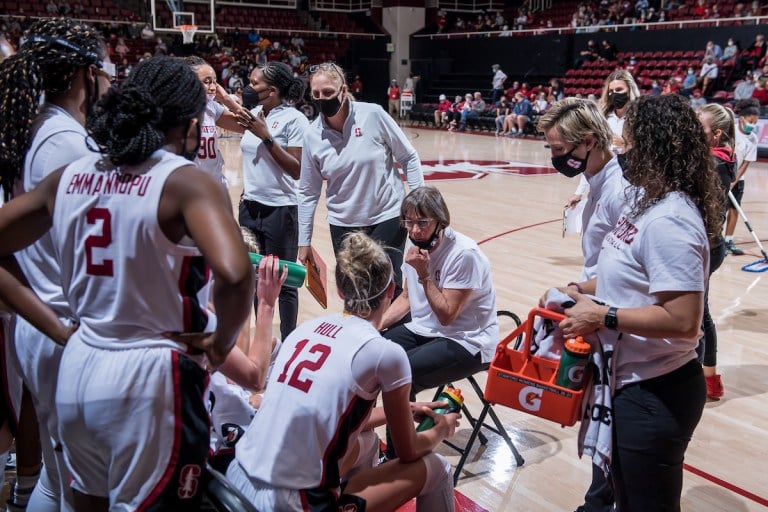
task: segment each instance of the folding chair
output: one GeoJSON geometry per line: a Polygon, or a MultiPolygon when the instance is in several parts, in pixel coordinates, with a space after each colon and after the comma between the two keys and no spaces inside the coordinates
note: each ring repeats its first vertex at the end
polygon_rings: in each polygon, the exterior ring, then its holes
{"type": "MultiPolygon", "coordinates": [[[[518,451],[495,411],[492,404],[485,400],[483,390],[476,381],[475,376],[471,376],[465,378],[470,384],[484,407],[476,418],[472,415],[467,407],[466,403],[462,405],[462,414],[469,422],[472,427],[472,431],[466,444],[462,448],[448,440],[442,441],[462,455],[454,471],[454,485],[456,485],[464,465],[476,439],[480,441],[481,445],[486,445],[488,440],[481,430],[483,427],[502,437],[510,449],[516,461],[518,468],[524,464],[524,459],[518,451]],[[493,425],[485,422],[487,415],[491,418],[493,425]]],[[[518,316],[511,312],[502,310],[497,312],[497,316],[510,317],[518,327],[521,322],[518,316]]],[[[447,383],[437,389],[433,401],[437,401],[440,394],[445,387],[453,387],[453,383],[447,383]]],[[[481,371],[488,371],[489,364],[481,371]]],[[[521,336],[516,343],[521,342],[521,336]]]]}

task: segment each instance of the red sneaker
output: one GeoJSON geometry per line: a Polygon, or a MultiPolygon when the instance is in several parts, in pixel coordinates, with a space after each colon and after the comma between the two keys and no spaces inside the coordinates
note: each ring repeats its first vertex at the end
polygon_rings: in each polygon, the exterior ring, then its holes
{"type": "Polygon", "coordinates": [[[718,400],[724,395],[724,387],[721,379],[721,375],[717,374],[709,377],[705,377],[707,393],[707,397],[711,399],[718,400]]]}

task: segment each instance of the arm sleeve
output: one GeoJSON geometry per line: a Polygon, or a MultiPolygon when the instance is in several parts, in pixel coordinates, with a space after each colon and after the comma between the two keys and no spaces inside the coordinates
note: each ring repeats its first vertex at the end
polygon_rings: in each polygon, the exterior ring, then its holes
{"type": "Polygon", "coordinates": [[[641,252],[648,279],[650,293],[669,292],[703,292],[707,278],[706,269],[708,250],[706,235],[702,226],[694,226],[688,219],[675,215],[667,215],[651,221],[645,229],[659,235],[655,237],[644,237],[641,252]]]}
{"type": "Polygon", "coordinates": [[[352,359],[352,375],[360,388],[370,393],[379,388],[384,392],[391,391],[411,382],[411,372],[408,357],[403,348],[399,345],[383,338],[375,338],[361,347],[352,359]]]}
{"type": "MultiPolygon", "coordinates": [[[[299,229],[298,246],[306,246],[310,245],[312,235],[315,212],[321,191],[323,178],[315,163],[315,160],[310,151],[305,149],[302,153],[301,171],[299,180],[298,203],[298,225],[299,229]]],[[[304,148],[308,148],[308,143],[309,137],[304,137],[304,148]]]]}
{"type": "Polygon", "coordinates": [[[402,167],[406,176],[410,191],[425,184],[419,156],[407,137],[394,120],[379,107],[378,112],[378,117],[383,121],[383,132],[385,140],[392,152],[395,159],[402,167]]]}

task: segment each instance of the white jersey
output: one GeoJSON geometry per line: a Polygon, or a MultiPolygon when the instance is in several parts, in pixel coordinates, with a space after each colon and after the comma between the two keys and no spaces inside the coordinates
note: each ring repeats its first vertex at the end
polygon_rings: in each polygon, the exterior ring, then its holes
{"type": "Polygon", "coordinates": [[[226,110],[228,109],[214,100],[209,99],[206,105],[201,126],[200,141],[200,145],[197,156],[194,163],[201,168],[219,180],[223,182],[223,171],[224,161],[218,143],[218,128],[216,123],[226,110]]]}
{"type": "Polygon", "coordinates": [[[185,158],[159,149],[141,166],[143,173],[132,173],[132,166],[122,166],[122,173],[115,170],[99,170],[101,155],[88,156],[69,165],[62,174],[57,193],[53,218],[54,244],[61,262],[61,279],[64,292],[80,322],[79,331],[84,342],[97,348],[118,349],[133,346],[184,348],[162,336],[165,332],[209,332],[215,329],[215,316],[205,309],[207,302],[206,286],[210,279],[209,269],[196,247],[177,245],[166,238],[157,221],[159,203],[166,180],[174,170],[190,164],[185,158]]]}
{"type": "Polygon", "coordinates": [[[424,182],[420,159],[407,137],[393,119],[378,104],[350,101],[349,112],[341,133],[327,126],[323,115],[318,116],[307,131],[303,147],[299,195],[298,221],[299,227],[299,246],[310,245],[315,212],[324,180],[327,180],[326,201],[329,223],[336,226],[351,227],[370,226],[398,217],[405,190],[395,160],[401,165],[410,189],[418,188],[424,182]]]}
{"type": "MultiPolygon", "coordinates": [[[[263,144],[262,140],[250,131],[245,131],[241,140],[242,160],[243,164],[244,198],[270,206],[294,206],[298,204],[297,189],[297,181],[287,174],[275,160],[267,146],[263,144]]],[[[286,148],[291,147],[303,147],[304,135],[309,127],[309,122],[304,114],[290,105],[280,105],[270,110],[265,120],[274,143],[286,148]]]]}
{"type": "MultiPolygon", "coordinates": [[[[615,228],[605,237],[597,267],[597,283],[596,296],[613,306],[632,308],[648,306],[657,302],[654,294],[665,292],[703,292],[707,281],[709,261],[709,245],[701,215],[688,198],[679,193],[671,193],[634,219],[630,214],[631,205],[626,207],[615,228]]],[[[617,388],[666,374],[682,366],[695,358],[699,335],[686,339],[649,338],[622,332],[620,340],[616,343],[616,332],[603,329],[597,332],[600,337],[610,336],[615,348],[614,363],[617,388]]]]}
{"type": "Polygon", "coordinates": [[[250,478],[276,487],[295,490],[338,487],[340,481],[339,464],[349,447],[355,446],[357,437],[375,403],[379,391],[389,392],[411,382],[411,374],[407,356],[401,347],[384,339],[370,323],[355,316],[334,314],[306,322],[300,326],[284,341],[269,379],[264,400],[252,423],[237,446],[236,459],[250,478]]]}
{"type": "Polygon", "coordinates": [[[586,280],[591,279],[595,274],[598,258],[605,235],[613,229],[626,205],[627,199],[626,191],[631,185],[623,178],[623,172],[615,156],[603,168],[603,169],[593,176],[583,175],[589,184],[590,194],[584,209],[582,220],[582,249],[584,257],[581,279],[586,280]]]}
{"type": "MultiPolygon", "coordinates": [[[[26,192],[33,189],[47,176],[54,171],[84,156],[93,154],[86,146],[87,133],[84,127],[68,113],[59,107],[46,102],[43,106],[32,127],[32,142],[25,158],[22,185],[22,191],[26,192]]],[[[55,254],[51,231],[33,244],[17,253],[17,259],[31,286],[41,299],[50,306],[59,317],[71,317],[72,313],[61,289],[60,266],[55,254]]]]}
{"type": "MultiPolygon", "coordinates": [[[[408,300],[410,304],[411,321],[405,324],[406,328],[418,335],[430,337],[444,337],[455,341],[473,355],[480,352],[483,364],[491,361],[499,340],[499,329],[496,312],[496,294],[492,279],[489,260],[474,241],[449,227],[444,230],[441,242],[429,255],[429,274],[435,285],[442,289],[472,289],[471,294],[457,318],[450,325],[442,325],[433,311],[426,297],[423,286],[418,283],[418,275],[413,267],[405,262],[402,266],[403,275],[408,284],[408,300]]],[[[404,250],[406,254],[412,245],[409,239],[404,250]]]]}

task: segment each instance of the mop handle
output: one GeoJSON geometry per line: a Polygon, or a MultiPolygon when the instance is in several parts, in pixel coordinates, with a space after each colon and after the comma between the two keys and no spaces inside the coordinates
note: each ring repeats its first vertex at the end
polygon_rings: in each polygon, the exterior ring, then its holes
{"type": "Polygon", "coordinates": [[[768,255],[758,237],[752,228],[746,215],[740,206],[738,202],[734,196],[731,190],[729,190],[728,193],[729,198],[733,206],[738,212],[743,219],[748,230],[753,237],[755,241],[759,247],[763,256],[766,261],[768,261],[768,255]]]}

